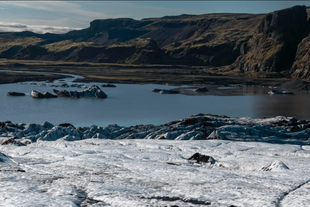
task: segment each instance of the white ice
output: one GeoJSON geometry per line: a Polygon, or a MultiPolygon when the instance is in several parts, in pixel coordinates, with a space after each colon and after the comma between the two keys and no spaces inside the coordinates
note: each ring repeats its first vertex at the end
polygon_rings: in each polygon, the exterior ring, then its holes
{"type": "Polygon", "coordinates": [[[85,139],[85,140],[69,142],[64,140],[48,141],[42,141],[25,146],[7,145],[0,146],[0,180],[0,206],[36,207],[47,206],[110,206],[130,207],[137,206],[206,206],[232,206],[245,207],[291,206],[305,207],[310,205],[310,146],[279,144],[273,144],[258,142],[244,142],[215,140],[193,141],[161,140],[117,140],[85,139]],[[215,164],[198,164],[186,159],[197,152],[211,156],[216,160],[215,164]]]}

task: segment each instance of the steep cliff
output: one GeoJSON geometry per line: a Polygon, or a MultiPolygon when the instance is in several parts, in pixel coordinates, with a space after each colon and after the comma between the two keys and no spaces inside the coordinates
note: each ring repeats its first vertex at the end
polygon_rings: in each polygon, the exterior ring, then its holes
{"type": "Polygon", "coordinates": [[[296,53],[296,57],[293,65],[291,71],[293,77],[304,78],[310,79],[310,35],[302,40],[298,46],[297,52],[296,53]]]}
{"type": "Polygon", "coordinates": [[[236,62],[237,67],[242,71],[252,71],[256,72],[261,71],[275,71],[277,72],[290,69],[294,61],[297,47],[300,42],[305,35],[308,27],[307,14],[305,6],[296,6],[291,8],[273,12],[265,16],[251,39],[245,43],[245,54],[240,56],[236,62]]]}

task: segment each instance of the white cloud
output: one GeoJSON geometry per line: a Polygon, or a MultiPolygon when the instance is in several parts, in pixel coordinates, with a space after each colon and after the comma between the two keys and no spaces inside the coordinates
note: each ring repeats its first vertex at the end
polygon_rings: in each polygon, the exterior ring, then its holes
{"type": "Polygon", "coordinates": [[[60,1],[8,1],[2,1],[4,2],[0,2],[0,5],[13,6],[17,7],[34,9],[39,10],[54,12],[59,12],[69,14],[74,14],[92,18],[110,18],[111,16],[101,12],[95,12],[83,10],[79,4],[70,2],[60,1]]]}
{"type": "Polygon", "coordinates": [[[14,32],[31,31],[35,33],[41,34],[48,33],[52,33],[59,34],[66,33],[72,30],[78,30],[83,28],[75,28],[59,26],[40,25],[30,25],[18,23],[12,23],[0,22],[0,32],[14,32]]]}

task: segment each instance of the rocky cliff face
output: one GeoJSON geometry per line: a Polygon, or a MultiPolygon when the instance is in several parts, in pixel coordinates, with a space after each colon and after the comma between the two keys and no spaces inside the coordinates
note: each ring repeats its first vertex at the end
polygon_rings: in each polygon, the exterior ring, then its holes
{"type": "Polygon", "coordinates": [[[95,20],[91,22],[89,28],[78,31],[72,31],[63,35],[40,35],[28,32],[20,33],[0,33],[0,37],[7,46],[0,48],[0,57],[4,58],[21,59],[78,61],[95,62],[139,64],[175,64],[204,65],[217,66],[228,65],[234,62],[240,54],[240,48],[244,42],[249,39],[264,15],[240,14],[208,14],[206,15],[189,15],[171,16],[138,20],[126,18],[101,20],[95,20]],[[28,41],[29,37],[36,38],[33,44],[28,41]],[[150,49],[150,42],[153,46],[150,49]]]}
{"type": "Polygon", "coordinates": [[[302,40],[298,46],[298,48],[296,54],[296,58],[292,67],[291,72],[293,77],[304,78],[310,79],[310,37],[308,36],[302,40]]]}
{"type": "Polygon", "coordinates": [[[305,6],[296,6],[291,8],[273,12],[265,16],[251,39],[245,43],[245,54],[239,57],[236,63],[238,68],[243,71],[252,71],[256,72],[261,71],[277,71],[289,70],[294,61],[297,48],[299,43],[305,35],[308,27],[307,14],[305,6]]]}

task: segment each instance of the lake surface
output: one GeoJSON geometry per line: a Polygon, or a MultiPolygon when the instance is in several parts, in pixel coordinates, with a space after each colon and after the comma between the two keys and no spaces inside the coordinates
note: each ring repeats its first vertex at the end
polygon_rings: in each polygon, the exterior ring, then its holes
{"type": "MultiPolygon", "coordinates": [[[[175,120],[181,119],[194,114],[205,113],[235,117],[268,117],[281,115],[286,116],[292,116],[299,119],[310,119],[310,110],[308,110],[310,103],[310,94],[302,92],[294,95],[268,95],[267,92],[271,89],[259,87],[250,87],[237,88],[242,95],[232,96],[188,96],[180,94],[163,94],[150,92],[155,88],[167,89],[176,88],[172,86],[148,84],[147,85],[129,84],[115,84],[117,88],[105,88],[101,87],[108,96],[108,99],[97,99],[87,98],[73,99],[69,98],[41,99],[34,99],[30,97],[30,91],[35,90],[42,92],[48,91],[52,92],[53,87],[48,86],[42,87],[27,82],[27,84],[8,84],[0,85],[0,121],[10,120],[14,123],[42,123],[48,121],[54,124],[67,123],[71,123],[75,126],[89,126],[93,125],[106,126],[110,124],[117,124],[123,126],[128,126],[142,124],[163,124],[175,120]],[[21,92],[27,93],[25,97],[12,97],[5,94],[10,91],[21,92]]],[[[57,88],[57,90],[84,90],[75,87],[63,88],[57,88]]],[[[231,88],[226,88],[218,90],[231,90],[231,88]]],[[[66,79],[66,83],[70,82],[66,79]]],[[[91,86],[91,83],[86,85],[91,86]]],[[[56,81],[60,83],[63,81],[56,81]]]]}

